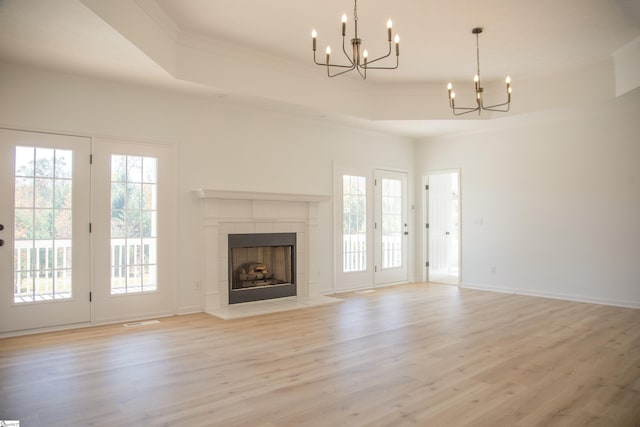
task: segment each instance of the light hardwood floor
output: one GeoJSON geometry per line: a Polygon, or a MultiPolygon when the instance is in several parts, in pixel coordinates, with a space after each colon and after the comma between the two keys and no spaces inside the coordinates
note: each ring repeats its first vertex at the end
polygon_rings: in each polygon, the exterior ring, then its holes
{"type": "Polygon", "coordinates": [[[640,310],[460,289],[444,285],[413,284],[385,288],[372,293],[340,295],[342,303],[237,320],[225,321],[203,314],[165,318],[160,323],[133,328],[114,325],[0,340],[0,419],[21,419],[21,426],[304,426],[460,426],[535,426],[567,425],[640,426],[640,310]]]}

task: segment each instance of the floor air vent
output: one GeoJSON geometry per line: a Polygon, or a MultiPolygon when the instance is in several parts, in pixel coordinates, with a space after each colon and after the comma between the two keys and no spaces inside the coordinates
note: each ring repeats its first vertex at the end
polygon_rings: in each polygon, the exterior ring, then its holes
{"type": "Polygon", "coordinates": [[[150,320],[146,321],[142,321],[136,322],[126,323],[122,326],[127,327],[134,327],[145,326],[147,325],[160,323],[160,321],[158,320],[150,320]]]}

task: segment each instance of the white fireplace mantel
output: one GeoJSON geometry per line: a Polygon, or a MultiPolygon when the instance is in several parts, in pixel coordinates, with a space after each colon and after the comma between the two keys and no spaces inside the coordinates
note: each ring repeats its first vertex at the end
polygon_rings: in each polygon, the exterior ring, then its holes
{"type": "Polygon", "coordinates": [[[319,295],[318,245],[320,240],[318,233],[318,203],[329,202],[333,197],[326,195],[301,194],[197,189],[193,195],[202,200],[201,223],[203,232],[202,271],[204,282],[204,311],[212,314],[217,310],[228,305],[228,234],[248,233],[295,232],[297,237],[296,252],[296,275],[297,295],[305,297],[319,295]]]}
{"type": "Polygon", "coordinates": [[[331,196],[327,195],[298,194],[288,193],[255,192],[241,191],[215,190],[207,189],[196,189],[194,192],[198,198],[205,199],[238,200],[272,201],[310,202],[326,202],[331,200],[331,196]]]}

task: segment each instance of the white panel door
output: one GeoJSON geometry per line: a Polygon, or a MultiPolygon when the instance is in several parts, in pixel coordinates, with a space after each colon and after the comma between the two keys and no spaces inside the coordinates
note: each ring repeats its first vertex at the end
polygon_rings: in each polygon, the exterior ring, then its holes
{"type": "Polygon", "coordinates": [[[408,228],[407,207],[407,173],[383,170],[376,170],[374,182],[375,188],[375,221],[374,225],[375,245],[375,284],[379,285],[406,282],[408,278],[407,257],[408,228]]]}
{"type": "Polygon", "coordinates": [[[92,203],[94,250],[94,321],[101,323],[174,314],[177,309],[177,235],[175,155],[170,147],[163,145],[127,143],[97,139],[94,143],[93,160],[93,198],[92,203]]]}
{"type": "Polygon", "coordinates": [[[428,175],[428,246],[427,250],[428,256],[428,280],[433,282],[455,284],[459,283],[459,199],[458,172],[445,172],[428,175]]]}
{"type": "Polygon", "coordinates": [[[6,332],[89,322],[91,316],[90,293],[90,165],[91,139],[79,137],[0,129],[0,238],[3,244],[0,248],[0,332],[6,332]]]}

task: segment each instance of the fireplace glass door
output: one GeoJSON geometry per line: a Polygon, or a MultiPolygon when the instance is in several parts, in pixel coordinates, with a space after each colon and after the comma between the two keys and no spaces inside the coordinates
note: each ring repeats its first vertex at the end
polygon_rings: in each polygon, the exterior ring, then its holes
{"type": "Polygon", "coordinates": [[[229,304],[290,296],[296,295],[296,262],[295,251],[296,233],[257,233],[255,234],[229,234],[229,304]]]}

